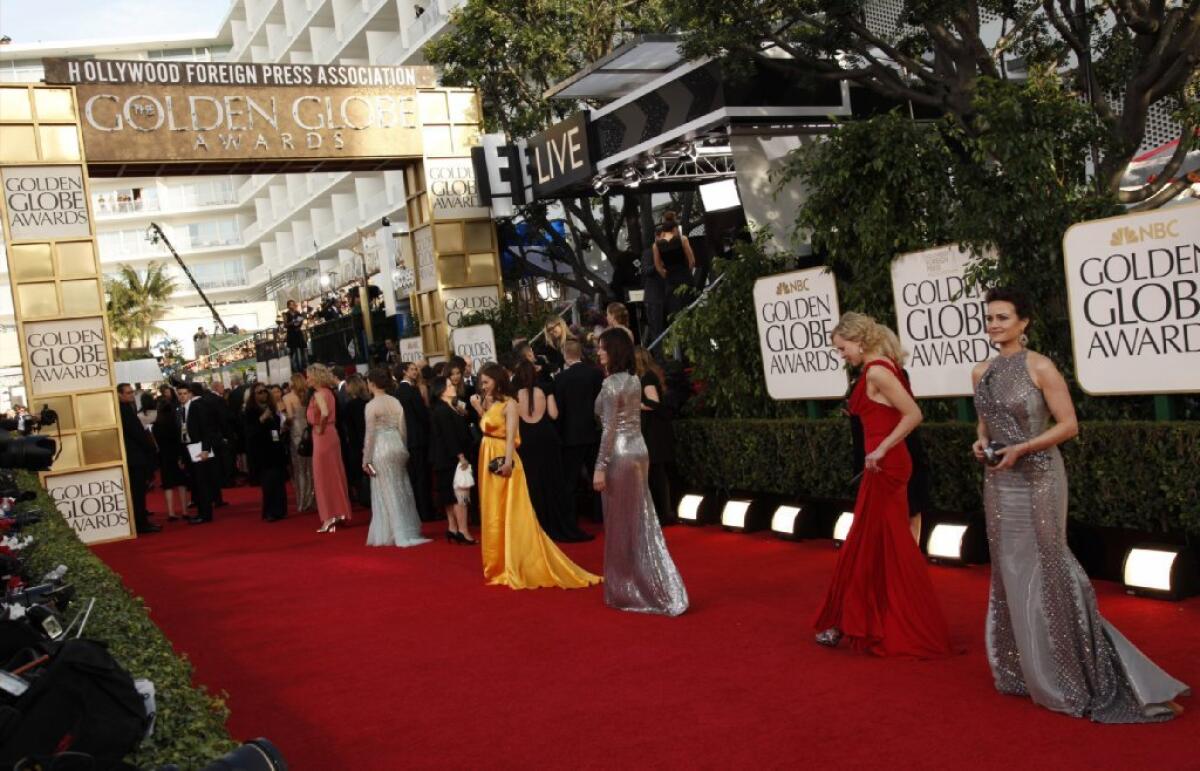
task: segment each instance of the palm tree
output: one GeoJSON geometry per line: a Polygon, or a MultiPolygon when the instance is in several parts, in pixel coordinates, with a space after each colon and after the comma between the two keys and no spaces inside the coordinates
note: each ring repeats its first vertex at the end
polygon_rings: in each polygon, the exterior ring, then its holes
{"type": "Polygon", "coordinates": [[[132,348],[137,341],[144,348],[148,348],[150,336],[166,333],[154,324],[166,314],[169,301],[175,289],[175,282],[162,263],[151,262],[143,274],[126,264],[119,265],[116,276],[105,279],[105,289],[109,299],[107,305],[111,329],[114,337],[125,343],[126,348],[132,348]]]}

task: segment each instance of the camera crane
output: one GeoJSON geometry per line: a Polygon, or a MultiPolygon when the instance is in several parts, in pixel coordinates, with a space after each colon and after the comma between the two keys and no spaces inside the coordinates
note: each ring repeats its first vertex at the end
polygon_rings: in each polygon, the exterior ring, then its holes
{"type": "Polygon", "coordinates": [[[222,332],[228,333],[228,329],[215,308],[204,293],[187,266],[173,246],[167,236],[157,222],[151,222],[147,229],[147,237],[151,244],[156,244],[161,240],[166,246],[210,311],[214,320],[222,332]]]}

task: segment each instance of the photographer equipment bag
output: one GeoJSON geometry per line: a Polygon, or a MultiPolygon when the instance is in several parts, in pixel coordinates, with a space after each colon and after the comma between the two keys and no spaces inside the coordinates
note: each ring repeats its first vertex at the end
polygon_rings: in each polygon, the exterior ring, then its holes
{"type": "Polygon", "coordinates": [[[116,662],[103,645],[89,640],[78,639],[44,646],[53,655],[47,664],[23,674],[31,685],[22,695],[0,706],[0,767],[9,768],[26,755],[47,755],[68,750],[93,755],[98,770],[119,768],[123,758],[136,749],[145,734],[147,718],[142,699],[128,673],[116,662]]]}

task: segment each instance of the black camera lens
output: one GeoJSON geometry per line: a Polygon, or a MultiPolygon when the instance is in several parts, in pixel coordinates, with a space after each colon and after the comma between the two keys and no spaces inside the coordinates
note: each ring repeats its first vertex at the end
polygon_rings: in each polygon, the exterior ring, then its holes
{"type": "Polygon", "coordinates": [[[32,471],[47,471],[52,465],[56,449],[55,440],[41,436],[31,436],[10,439],[0,435],[0,468],[21,469],[32,471]]]}

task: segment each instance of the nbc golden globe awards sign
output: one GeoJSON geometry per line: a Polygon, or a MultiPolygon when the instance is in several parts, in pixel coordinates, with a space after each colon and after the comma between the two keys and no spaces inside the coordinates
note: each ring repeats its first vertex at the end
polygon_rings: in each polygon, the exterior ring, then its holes
{"type": "Polygon", "coordinates": [[[839,355],[832,345],[831,334],[840,317],[835,277],[823,267],[765,277],[756,282],[753,295],[767,390],[773,399],[817,399],[842,398],[848,387],[848,380],[839,355]]]}
{"type": "Polygon", "coordinates": [[[472,360],[476,372],[485,363],[495,362],[497,358],[497,353],[493,330],[491,326],[486,324],[467,327],[459,327],[452,332],[452,347],[454,354],[472,360]]]}
{"type": "Polygon", "coordinates": [[[973,392],[971,374],[974,365],[989,358],[994,352],[986,333],[985,307],[979,287],[968,287],[965,275],[973,255],[955,245],[899,255],[894,261],[891,268],[898,334],[904,348],[911,355],[906,365],[914,394],[918,397],[968,396],[973,392]]]}
{"type": "Polygon", "coordinates": [[[96,543],[129,537],[130,525],[123,470],[121,466],[113,467],[45,477],[46,490],[67,523],[85,543],[96,543]]]}
{"type": "Polygon", "coordinates": [[[1092,394],[1200,392],[1200,204],[1076,224],[1064,235],[1064,255],[1077,377],[1082,388],[1092,394]]]}

